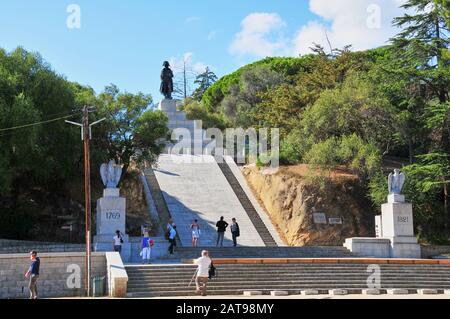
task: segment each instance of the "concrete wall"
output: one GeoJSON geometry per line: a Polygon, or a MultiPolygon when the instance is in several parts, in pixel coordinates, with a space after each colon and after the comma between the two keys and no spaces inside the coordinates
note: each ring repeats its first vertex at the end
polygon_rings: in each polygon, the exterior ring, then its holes
{"type": "MultiPolygon", "coordinates": [[[[39,297],[43,298],[50,297],[61,297],[84,296],[85,256],[83,253],[43,253],[39,255],[41,262],[40,277],[38,283],[38,289],[39,297]],[[67,285],[75,282],[74,278],[80,278],[81,288],[72,288],[67,285]]],[[[23,277],[28,268],[30,262],[28,254],[13,254],[9,255],[0,255],[0,298],[29,298],[28,285],[28,280],[23,277]]],[[[91,261],[91,269],[93,277],[102,276],[106,277],[107,273],[106,260],[105,253],[93,253],[91,261]]]]}
{"type": "Polygon", "coordinates": [[[421,245],[421,250],[422,258],[430,258],[443,254],[448,253],[446,254],[450,253],[450,246],[430,245],[421,245]]]}
{"type": "Polygon", "coordinates": [[[118,297],[122,298],[126,296],[127,292],[128,276],[120,255],[118,252],[106,252],[107,270],[107,287],[108,285],[107,294],[111,297],[118,297]]]}
{"type": "Polygon", "coordinates": [[[0,254],[23,253],[29,253],[32,249],[42,253],[47,252],[82,252],[86,249],[84,244],[72,244],[58,243],[42,242],[24,241],[12,240],[8,240],[0,239],[0,254]]]}

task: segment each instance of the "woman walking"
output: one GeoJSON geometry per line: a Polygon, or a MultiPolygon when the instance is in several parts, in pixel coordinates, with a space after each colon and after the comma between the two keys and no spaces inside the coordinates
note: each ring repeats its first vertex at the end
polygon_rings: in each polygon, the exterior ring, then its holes
{"type": "Polygon", "coordinates": [[[193,247],[197,247],[198,246],[198,242],[200,237],[200,227],[196,218],[192,224],[191,223],[190,229],[191,227],[192,237],[192,245],[193,247]]]}

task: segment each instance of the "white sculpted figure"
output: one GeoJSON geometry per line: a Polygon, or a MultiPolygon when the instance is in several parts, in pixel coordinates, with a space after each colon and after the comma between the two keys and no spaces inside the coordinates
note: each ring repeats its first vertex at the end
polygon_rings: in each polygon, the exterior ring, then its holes
{"type": "Polygon", "coordinates": [[[102,164],[100,170],[102,181],[106,188],[116,188],[119,183],[122,173],[122,167],[116,164],[114,160],[110,160],[109,164],[102,164]]]}
{"type": "Polygon", "coordinates": [[[406,179],[405,174],[401,173],[399,169],[395,169],[394,172],[389,175],[388,180],[389,194],[393,194],[400,195],[402,192],[403,187],[406,179]]]}

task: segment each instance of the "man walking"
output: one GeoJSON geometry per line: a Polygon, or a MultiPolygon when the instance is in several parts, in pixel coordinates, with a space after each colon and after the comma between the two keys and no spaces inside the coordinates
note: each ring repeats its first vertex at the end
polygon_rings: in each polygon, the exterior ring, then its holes
{"type": "Polygon", "coordinates": [[[141,250],[142,262],[143,264],[148,263],[150,263],[151,255],[151,251],[154,245],[154,241],[150,238],[148,233],[146,232],[142,240],[142,252],[141,250]]]}
{"type": "Polygon", "coordinates": [[[207,287],[209,275],[209,270],[212,262],[209,256],[209,252],[205,250],[203,251],[202,252],[202,257],[198,258],[195,262],[196,265],[198,265],[196,279],[196,290],[197,294],[201,294],[202,296],[206,296],[207,294],[207,287]]]}
{"type": "Polygon", "coordinates": [[[30,299],[38,299],[37,281],[39,277],[40,262],[40,258],[38,257],[37,256],[37,252],[33,250],[30,254],[31,263],[29,268],[25,276],[28,280],[29,278],[29,283],[30,299]]]}
{"type": "Polygon", "coordinates": [[[236,220],[236,218],[233,218],[232,220],[232,224],[230,228],[232,233],[233,243],[234,247],[237,247],[237,237],[241,236],[240,235],[240,230],[239,225],[236,220]]]}
{"type": "Polygon", "coordinates": [[[218,234],[216,246],[217,247],[218,247],[220,243],[220,247],[223,247],[224,233],[225,235],[226,228],[230,225],[225,221],[223,215],[220,219],[220,221],[218,221],[216,225],[218,234]]]}
{"type": "Polygon", "coordinates": [[[169,235],[169,241],[170,245],[168,249],[169,253],[172,255],[174,252],[174,248],[176,245],[176,233],[177,235],[176,228],[177,228],[174,224],[170,230],[169,235]]]}

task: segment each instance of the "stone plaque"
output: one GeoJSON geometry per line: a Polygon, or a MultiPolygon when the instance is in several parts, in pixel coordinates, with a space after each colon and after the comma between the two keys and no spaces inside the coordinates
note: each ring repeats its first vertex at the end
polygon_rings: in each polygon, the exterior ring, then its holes
{"type": "Polygon", "coordinates": [[[328,221],[330,225],[342,225],[343,223],[343,221],[341,217],[337,217],[339,218],[329,218],[328,221]]]}
{"type": "Polygon", "coordinates": [[[377,215],[379,216],[375,216],[375,228],[376,238],[381,238],[383,237],[382,228],[382,219],[381,215],[377,215]]]}
{"type": "Polygon", "coordinates": [[[313,219],[315,224],[327,224],[327,219],[326,214],[322,213],[314,213],[313,215],[313,219]]]}

